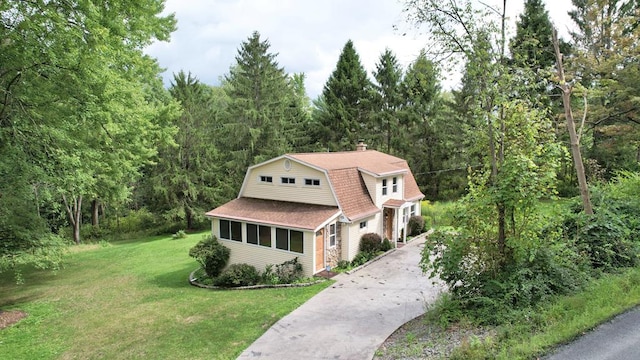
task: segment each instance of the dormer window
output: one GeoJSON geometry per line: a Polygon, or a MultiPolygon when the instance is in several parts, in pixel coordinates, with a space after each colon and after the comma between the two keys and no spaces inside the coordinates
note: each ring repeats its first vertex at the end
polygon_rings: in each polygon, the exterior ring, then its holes
{"type": "Polygon", "coordinates": [[[388,192],[387,185],[387,179],[383,179],[382,182],[382,196],[387,195],[387,190],[388,192]]]}
{"type": "Polygon", "coordinates": [[[289,177],[281,177],[281,183],[284,184],[295,184],[295,178],[289,177]]]}
{"type": "Polygon", "coordinates": [[[265,183],[272,183],[273,181],[273,180],[272,176],[260,176],[259,178],[260,182],[265,183]]]}
{"type": "Polygon", "coordinates": [[[392,192],[395,193],[399,190],[398,189],[397,177],[393,177],[392,180],[392,192]]]}
{"type": "Polygon", "coordinates": [[[305,181],[305,185],[308,186],[320,186],[320,179],[314,179],[306,178],[305,181]]]}

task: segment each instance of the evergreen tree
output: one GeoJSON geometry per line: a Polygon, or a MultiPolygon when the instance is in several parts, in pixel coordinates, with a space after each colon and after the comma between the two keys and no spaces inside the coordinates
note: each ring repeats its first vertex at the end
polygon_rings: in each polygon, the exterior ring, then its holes
{"type": "Polygon", "coordinates": [[[408,66],[401,86],[404,102],[399,118],[399,132],[404,135],[397,137],[395,148],[402,149],[401,156],[407,159],[419,184],[423,186],[423,191],[431,200],[460,196],[465,186],[466,180],[464,152],[462,145],[464,141],[464,128],[456,119],[447,101],[442,99],[437,67],[434,63],[427,59],[426,52],[422,50],[415,61],[408,66]],[[454,173],[445,170],[463,167],[463,171],[454,173]]]}
{"type": "Polygon", "coordinates": [[[391,154],[396,153],[399,149],[393,149],[392,144],[392,138],[402,135],[398,128],[398,115],[402,102],[401,90],[402,70],[397,61],[396,57],[391,50],[387,49],[381,55],[379,61],[376,65],[376,69],[373,74],[377,83],[375,87],[377,91],[375,99],[375,106],[376,112],[375,117],[377,121],[370,123],[369,130],[372,135],[377,135],[381,138],[376,139],[372,139],[375,144],[379,144],[387,153],[391,154]]]}
{"type": "Polygon", "coordinates": [[[224,117],[220,140],[227,152],[224,167],[227,176],[226,194],[237,194],[247,168],[252,165],[283,154],[291,150],[291,128],[299,121],[304,112],[290,111],[290,100],[294,98],[293,92],[284,69],[280,67],[276,60],[277,55],[269,52],[270,44],[267,40],[261,41],[259,32],[255,32],[241,45],[236,56],[236,63],[225,77],[225,86],[230,102],[224,117]]]}
{"type": "Polygon", "coordinates": [[[316,140],[323,149],[327,149],[331,151],[352,150],[358,139],[368,139],[373,138],[373,134],[369,131],[372,114],[372,85],[351,40],[345,44],[335,69],[324,86],[320,102],[324,105],[316,111],[314,120],[316,140]]]}
{"type": "Polygon", "coordinates": [[[174,139],[176,144],[160,147],[157,163],[149,168],[145,179],[149,193],[146,201],[152,210],[160,212],[170,221],[184,221],[184,229],[197,229],[204,218],[203,214],[221,202],[218,192],[220,182],[219,155],[215,141],[215,135],[220,128],[216,114],[222,104],[214,104],[213,89],[201,83],[189,73],[180,72],[174,76],[169,92],[180,105],[182,114],[175,119],[174,125],[177,129],[174,139]]]}
{"type": "Polygon", "coordinates": [[[510,48],[512,57],[517,65],[523,66],[527,66],[535,70],[540,69],[545,69],[554,66],[555,62],[552,40],[552,27],[549,16],[542,0],[526,0],[524,6],[524,10],[516,24],[516,35],[510,42],[510,48]]]}

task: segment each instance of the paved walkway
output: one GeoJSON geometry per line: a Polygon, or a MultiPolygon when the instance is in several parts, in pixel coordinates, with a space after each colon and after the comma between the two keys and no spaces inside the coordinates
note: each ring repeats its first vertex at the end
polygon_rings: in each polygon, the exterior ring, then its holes
{"type": "Polygon", "coordinates": [[[321,292],[273,325],[270,329],[246,349],[238,359],[263,359],[292,360],[338,359],[369,360],[385,339],[404,323],[424,313],[426,303],[433,302],[443,288],[432,284],[432,280],[423,275],[418,265],[420,258],[420,252],[424,245],[424,236],[413,240],[405,246],[352,274],[340,274],[333,278],[337,282],[321,292]]]}

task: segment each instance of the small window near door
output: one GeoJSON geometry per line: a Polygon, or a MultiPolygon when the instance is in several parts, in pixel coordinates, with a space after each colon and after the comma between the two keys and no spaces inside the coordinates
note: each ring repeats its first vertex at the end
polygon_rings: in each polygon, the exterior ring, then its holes
{"type": "Polygon", "coordinates": [[[411,215],[412,217],[416,215],[416,206],[415,204],[411,206],[411,215]]]}
{"type": "Polygon", "coordinates": [[[329,246],[331,247],[335,247],[336,245],[336,224],[330,224],[329,227],[329,246]]]}

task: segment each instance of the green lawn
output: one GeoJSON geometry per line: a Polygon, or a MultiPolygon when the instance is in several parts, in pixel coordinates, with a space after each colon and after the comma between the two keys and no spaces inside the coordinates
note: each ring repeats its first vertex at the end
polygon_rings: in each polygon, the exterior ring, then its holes
{"type": "Polygon", "coordinates": [[[169,236],[149,237],[134,241],[113,242],[111,246],[85,245],[72,248],[64,268],[56,273],[29,269],[24,270],[25,285],[16,285],[12,274],[6,273],[0,274],[0,308],[4,310],[21,309],[30,315],[14,326],[0,331],[0,354],[7,359],[38,359],[69,358],[92,359],[99,358],[122,359],[139,358],[188,359],[234,359],[275,322],[331,283],[327,282],[307,287],[253,290],[249,291],[212,291],[190,286],[186,277],[198,265],[188,254],[188,250],[203,237],[201,233],[191,235],[184,239],[174,240],[169,236]]]}

